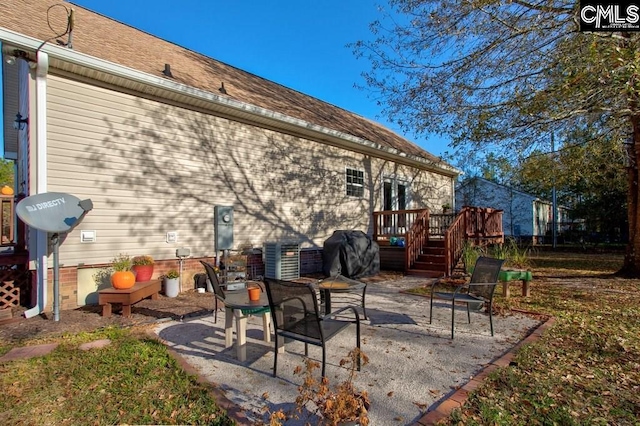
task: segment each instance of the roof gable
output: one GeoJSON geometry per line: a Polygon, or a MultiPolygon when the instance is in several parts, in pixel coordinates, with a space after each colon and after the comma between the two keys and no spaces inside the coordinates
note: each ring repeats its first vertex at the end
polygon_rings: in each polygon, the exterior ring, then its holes
{"type": "MultiPolygon", "coordinates": [[[[377,145],[442,166],[457,174],[455,170],[435,156],[376,122],[320,100],[167,41],[74,4],[63,4],[74,11],[73,50],[158,77],[259,107],[359,138],[377,145]],[[170,64],[172,77],[162,74],[166,64],[170,64]],[[226,94],[219,91],[223,83],[226,94]]],[[[60,3],[55,0],[6,0],[0,4],[0,26],[34,38],[56,43],[55,36],[49,26],[50,21],[52,28],[63,28],[66,24],[66,11],[61,7],[50,7],[60,3]]],[[[62,42],[68,41],[65,35],[62,42]]]]}

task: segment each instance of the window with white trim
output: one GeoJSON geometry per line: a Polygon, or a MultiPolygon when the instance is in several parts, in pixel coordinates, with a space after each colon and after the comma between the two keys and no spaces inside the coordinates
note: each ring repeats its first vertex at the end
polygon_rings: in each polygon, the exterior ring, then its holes
{"type": "Polygon", "coordinates": [[[364,172],[360,170],[348,168],[346,170],[346,196],[363,197],[364,195],[364,172]]]}

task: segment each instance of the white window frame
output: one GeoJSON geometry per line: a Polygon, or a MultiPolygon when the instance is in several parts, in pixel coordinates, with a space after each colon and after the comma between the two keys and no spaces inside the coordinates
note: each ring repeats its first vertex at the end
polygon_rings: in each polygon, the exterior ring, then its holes
{"type": "Polygon", "coordinates": [[[352,167],[345,167],[345,195],[349,197],[362,198],[364,197],[364,190],[365,174],[364,170],[352,167]],[[353,182],[349,182],[349,178],[350,176],[349,172],[353,172],[351,174],[352,180],[360,176],[354,176],[354,172],[362,175],[362,183],[353,182]],[[354,188],[359,188],[358,192],[361,194],[354,194],[354,188]]]}

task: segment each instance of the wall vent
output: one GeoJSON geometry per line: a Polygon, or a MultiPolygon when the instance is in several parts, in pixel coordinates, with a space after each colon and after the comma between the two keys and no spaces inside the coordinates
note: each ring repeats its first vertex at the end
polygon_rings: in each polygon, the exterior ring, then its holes
{"type": "Polygon", "coordinates": [[[300,248],[298,243],[274,242],[265,242],[264,248],[265,277],[286,280],[292,280],[300,277],[300,248]]]}

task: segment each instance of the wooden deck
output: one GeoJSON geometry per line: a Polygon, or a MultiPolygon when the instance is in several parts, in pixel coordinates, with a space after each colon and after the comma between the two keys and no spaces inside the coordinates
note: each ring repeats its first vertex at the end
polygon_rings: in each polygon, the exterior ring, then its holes
{"type": "Polygon", "coordinates": [[[463,248],[466,243],[483,246],[504,243],[504,234],[502,228],[502,210],[465,206],[458,214],[430,214],[428,209],[374,212],[373,217],[374,226],[373,237],[380,247],[380,257],[381,267],[388,270],[403,271],[410,275],[419,275],[429,277],[438,277],[450,275],[461,257],[463,248]],[[393,241],[402,241],[398,244],[392,244],[393,241]]]}

